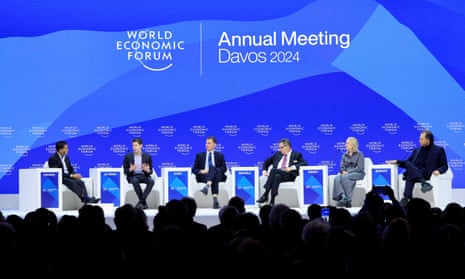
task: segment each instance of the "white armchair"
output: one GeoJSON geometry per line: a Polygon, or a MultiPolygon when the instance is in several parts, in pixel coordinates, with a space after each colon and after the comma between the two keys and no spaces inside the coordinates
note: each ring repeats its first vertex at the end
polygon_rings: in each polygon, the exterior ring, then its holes
{"type": "MultiPolygon", "coordinates": [[[[147,204],[149,209],[157,209],[159,206],[164,204],[163,198],[164,194],[163,179],[157,175],[157,174],[154,170],[151,176],[155,183],[150,193],[147,198],[147,204]]],[[[121,173],[123,176],[120,195],[121,195],[121,205],[126,204],[130,204],[134,206],[138,203],[138,198],[136,193],[132,184],[128,182],[124,174],[124,170],[121,168],[121,173]]],[[[146,183],[140,183],[142,191],[145,191],[146,183]]]]}
{"type": "MultiPolygon", "coordinates": [[[[209,189],[208,194],[204,195],[200,190],[205,186],[205,183],[201,183],[197,182],[195,174],[191,172],[190,191],[189,195],[195,199],[198,208],[212,208],[213,198],[211,193],[211,189],[209,189]]],[[[228,203],[230,198],[234,197],[234,188],[231,179],[231,174],[228,168],[225,174],[226,174],[226,181],[219,183],[218,199],[220,206],[224,206],[228,203]]]]}
{"type": "MultiPolygon", "coordinates": [[[[371,171],[373,163],[370,157],[365,157],[364,160],[365,177],[361,180],[356,181],[356,185],[355,186],[351,203],[353,207],[361,207],[364,202],[366,194],[371,190],[372,186],[372,175],[371,171]]],[[[329,190],[328,197],[329,197],[328,202],[329,205],[336,206],[337,202],[332,199],[333,190],[334,186],[334,179],[336,175],[329,175],[328,180],[328,192],[329,190]]]]}
{"type": "MultiPolygon", "coordinates": [[[[421,184],[417,182],[414,186],[413,195],[411,196],[421,198],[429,202],[432,207],[438,207],[444,209],[447,204],[451,202],[452,196],[452,187],[453,173],[450,166],[446,172],[437,176],[433,175],[428,182],[434,187],[431,191],[425,193],[421,192],[421,184]]],[[[403,180],[403,174],[398,174],[398,196],[403,198],[403,194],[405,187],[405,180],[403,180]]]]}
{"type": "MultiPolygon", "coordinates": [[[[62,197],[63,203],[62,201],[62,206],[61,210],[77,210],[84,205],[84,204],[77,195],[73,192],[65,185],[61,183],[59,185],[59,193],[62,197]]],[[[81,179],[85,184],[87,192],[89,196],[94,196],[94,192],[93,181],[91,178],[87,177],[82,177],[81,179]]],[[[49,168],[48,161],[46,161],[43,166],[43,168],[49,168]]]]}
{"type": "MultiPolygon", "coordinates": [[[[285,204],[291,207],[297,208],[304,207],[303,200],[303,180],[302,169],[300,169],[299,174],[294,181],[284,182],[280,182],[278,190],[278,194],[275,198],[275,205],[280,203],[285,204]]],[[[260,175],[259,180],[259,198],[264,194],[265,190],[264,186],[269,176],[260,175]]],[[[272,166],[267,170],[271,170],[272,166]]]]}

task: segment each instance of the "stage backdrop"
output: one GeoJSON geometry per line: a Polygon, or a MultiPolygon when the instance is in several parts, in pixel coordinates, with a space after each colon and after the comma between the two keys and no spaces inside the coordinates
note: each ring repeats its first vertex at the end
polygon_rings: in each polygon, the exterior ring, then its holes
{"type": "Polygon", "coordinates": [[[219,139],[218,149],[225,154],[228,166],[261,166],[263,160],[276,150],[279,138],[289,138],[295,150],[301,150],[310,165],[328,165],[330,174],[336,173],[347,136],[359,138],[361,151],[375,163],[382,163],[388,159],[405,159],[418,144],[420,130],[431,129],[436,137],[436,143],[446,148],[449,164],[454,173],[453,188],[465,188],[465,92],[465,7],[462,0],[305,0],[281,1],[207,0],[45,1],[8,0],[0,2],[0,194],[18,194],[18,169],[40,167],[55,150],[56,140],[67,140],[70,147],[70,157],[77,170],[86,177],[91,167],[121,167],[124,153],[131,150],[131,138],[143,137],[145,151],[152,153],[157,173],[164,167],[190,167],[197,152],[203,151],[206,137],[212,134],[219,139]]]}

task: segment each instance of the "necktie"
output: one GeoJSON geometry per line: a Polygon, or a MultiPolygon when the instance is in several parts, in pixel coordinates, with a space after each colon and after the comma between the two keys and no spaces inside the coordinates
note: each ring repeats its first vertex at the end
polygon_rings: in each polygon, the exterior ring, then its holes
{"type": "Polygon", "coordinates": [[[287,154],[284,154],[282,158],[281,170],[282,169],[283,169],[287,167],[287,154]]]}
{"type": "Polygon", "coordinates": [[[209,168],[213,167],[212,152],[208,152],[208,166],[209,168]]]}

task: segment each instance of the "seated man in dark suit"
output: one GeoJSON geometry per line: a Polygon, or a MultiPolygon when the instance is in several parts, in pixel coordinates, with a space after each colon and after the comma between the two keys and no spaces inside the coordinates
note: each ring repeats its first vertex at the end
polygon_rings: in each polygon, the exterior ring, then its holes
{"type": "Polygon", "coordinates": [[[146,200],[152,189],[155,183],[151,176],[153,173],[153,169],[152,156],[148,153],[142,151],[143,146],[143,142],[141,138],[134,138],[132,141],[132,147],[133,151],[126,154],[123,161],[123,168],[128,182],[132,184],[139,200],[135,207],[143,209],[147,209],[148,207],[146,200]],[[140,184],[145,182],[146,186],[143,192],[140,184]]]}
{"type": "Polygon", "coordinates": [[[443,147],[434,144],[434,137],[431,131],[423,131],[420,135],[419,139],[420,147],[413,150],[413,151],[407,160],[389,160],[385,163],[398,164],[400,168],[405,168],[404,177],[405,181],[405,189],[400,203],[402,206],[406,206],[408,202],[412,197],[414,184],[417,182],[421,182],[421,191],[425,193],[431,190],[434,187],[426,181],[430,179],[432,175],[438,175],[444,173],[448,170],[448,164],[445,151],[443,147]]]}
{"type": "Polygon", "coordinates": [[[218,200],[219,186],[219,182],[223,182],[226,181],[226,172],[227,168],[224,156],[221,152],[215,150],[217,143],[217,139],[213,136],[209,136],[206,140],[206,151],[198,153],[196,155],[192,171],[196,176],[197,182],[201,182],[206,183],[201,192],[206,195],[208,194],[208,189],[211,188],[211,192],[213,197],[213,208],[217,209],[220,208],[218,200]]]}
{"type": "Polygon", "coordinates": [[[97,203],[101,200],[94,197],[89,196],[84,182],[81,180],[82,176],[75,171],[71,163],[68,155],[69,149],[68,145],[66,141],[57,141],[55,147],[57,152],[50,156],[48,160],[48,168],[60,168],[62,171],[62,183],[66,186],[80,198],[81,202],[86,203],[97,203]]]}
{"type": "Polygon", "coordinates": [[[263,164],[262,171],[263,175],[268,177],[264,186],[266,192],[256,201],[259,203],[267,202],[270,191],[271,191],[271,196],[270,205],[274,205],[276,196],[278,195],[278,190],[280,182],[294,181],[298,175],[300,167],[308,164],[304,159],[302,153],[292,150],[290,140],[285,138],[279,141],[279,147],[280,151],[275,152],[272,156],[266,159],[263,164]],[[268,174],[268,169],[271,165],[272,168],[268,174]]]}

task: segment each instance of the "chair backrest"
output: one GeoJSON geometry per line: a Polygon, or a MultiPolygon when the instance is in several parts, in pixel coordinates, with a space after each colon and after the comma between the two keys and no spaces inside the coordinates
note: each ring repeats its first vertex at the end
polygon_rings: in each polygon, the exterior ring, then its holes
{"type": "Polygon", "coordinates": [[[371,190],[372,182],[371,184],[372,179],[371,174],[372,176],[371,171],[373,164],[373,163],[371,159],[372,158],[366,157],[364,159],[364,165],[365,177],[362,179],[357,181],[356,186],[361,187],[363,187],[366,191],[367,192],[371,190]]]}

